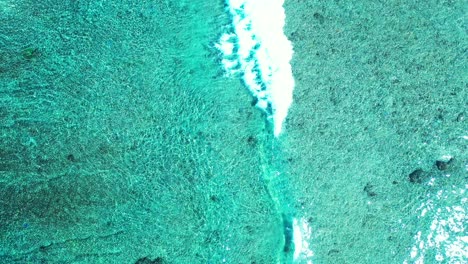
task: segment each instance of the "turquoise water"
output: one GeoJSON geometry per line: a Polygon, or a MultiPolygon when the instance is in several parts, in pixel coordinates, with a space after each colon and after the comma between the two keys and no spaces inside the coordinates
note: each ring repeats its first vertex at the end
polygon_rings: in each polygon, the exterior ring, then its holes
{"type": "Polygon", "coordinates": [[[239,80],[225,80],[212,45],[229,22],[221,1],[215,5],[208,1],[184,2],[159,1],[138,3],[132,1],[68,2],[2,1],[1,26],[2,139],[0,200],[1,236],[0,257],[3,263],[209,263],[262,261],[275,262],[280,251],[283,227],[262,181],[258,149],[266,136],[262,114],[251,107],[251,99],[239,80]]]}
{"type": "Polygon", "coordinates": [[[468,246],[466,235],[467,190],[466,111],[468,96],[466,89],[466,5],[461,1],[428,1],[423,4],[416,1],[344,1],[324,2],[318,1],[296,2],[286,2],[288,12],[287,31],[297,55],[293,61],[293,69],[296,80],[295,96],[286,127],[288,144],[287,159],[291,161],[291,181],[295,186],[300,210],[312,229],[311,237],[315,263],[463,263],[467,261],[468,246]],[[436,166],[441,162],[448,162],[449,166],[436,166]],[[441,235],[447,238],[437,241],[436,236],[441,235]],[[424,215],[424,208],[430,208],[424,215]]]}
{"type": "Polygon", "coordinates": [[[423,6],[415,2],[357,3],[350,2],[286,1],[286,34],[294,44],[293,71],[296,82],[293,104],[280,137],[275,139],[271,124],[263,113],[254,107],[255,102],[240,79],[226,77],[215,45],[222,34],[229,30],[230,18],[222,1],[58,1],[0,0],[0,263],[9,263],[406,263],[462,263],[467,260],[466,220],[467,198],[466,104],[466,31],[463,3],[430,1],[423,6]],[[299,228],[304,242],[299,245],[299,228]]]}

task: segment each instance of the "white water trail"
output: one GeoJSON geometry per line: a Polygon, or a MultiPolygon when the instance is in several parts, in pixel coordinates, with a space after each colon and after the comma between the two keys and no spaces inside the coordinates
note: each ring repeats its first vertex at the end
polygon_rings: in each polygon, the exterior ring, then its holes
{"type": "Polygon", "coordinates": [[[241,76],[246,86],[257,99],[257,107],[265,111],[269,119],[274,123],[274,134],[277,138],[281,133],[283,124],[293,100],[293,90],[295,84],[290,63],[293,53],[293,48],[291,43],[283,33],[285,22],[285,14],[283,6],[284,0],[227,0],[228,10],[232,17],[232,31],[224,34],[216,46],[223,54],[222,62],[227,73],[231,76],[241,76]]]}

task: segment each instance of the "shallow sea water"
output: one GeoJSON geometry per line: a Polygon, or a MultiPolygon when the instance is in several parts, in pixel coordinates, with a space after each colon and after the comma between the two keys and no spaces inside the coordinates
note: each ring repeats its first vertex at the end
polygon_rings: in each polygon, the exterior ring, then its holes
{"type": "Polygon", "coordinates": [[[297,84],[292,107],[280,138],[274,138],[272,128],[240,80],[224,76],[219,54],[214,45],[229,28],[230,19],[222,1],[60,1],[0,0],[0,256],[1,263],[390,263],[462,263],[467,260],[466,216],[467,204],[466,104],[466,80],[463,76],[466,38],[462,3],[432,1],[423,6],[415,2],[357,3],[352,2],[286,1],[286,34],[294,44],[293,72],[297,84]],[[295,222],[302,225],[304,242],[293,247],[295,222]]]}

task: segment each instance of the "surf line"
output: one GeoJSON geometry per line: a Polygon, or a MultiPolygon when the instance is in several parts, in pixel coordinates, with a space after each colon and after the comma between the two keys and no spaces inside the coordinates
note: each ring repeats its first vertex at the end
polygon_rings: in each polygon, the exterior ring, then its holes
{"type": "Polygon", "coordinates": [[[273,138],[269,135],[264,135],[259,146],[259,151],[262,162],[262,179],[278,213],[278,219],[283,224],[284,244],[283,249],[278,256],[278,263],[292,263],[296,248],[294,239],[298,236],[294,229],[295,223],[289,200],[292,197],[285,186],[288,186],[287,179],[283,177],[279,163],[271,162],[269,157],[276,156],[278,148],[272,146],[278,144],[275,139],[279,137],[289,109],[293,100],[293,90],[295,84],[290,63],[293,53],[293,48],[291,43],[283,33],[285,22],[284,0],[226,0],[226,8],[231,17],[231,23],[226,33],[222,35],[215,47],[222,52],[222,64],[227,76],[241,78],[244,84],[255,98],[256,106],[265,112],[268,122],[273,125],[273,138]]]}
{"type": "Polygon", "coordinates": [[[269,121],[273,124],[274,136],[278,137],[281,133],[283,124],[293,100],[293,90],[295,84],[290,63],[293,53],[293,48],[291,43],[283,33],[283,29],[285,22],[285,14],[283,6],[284,0],[226,0],[228,10],[231,16],[232,22],[229,32],[222,35],[215,47],[223,53],[222,62],[225,71],[228,76],[241,77],[245,85],[255,98],[256,106],[265,112],[269,121]]]}

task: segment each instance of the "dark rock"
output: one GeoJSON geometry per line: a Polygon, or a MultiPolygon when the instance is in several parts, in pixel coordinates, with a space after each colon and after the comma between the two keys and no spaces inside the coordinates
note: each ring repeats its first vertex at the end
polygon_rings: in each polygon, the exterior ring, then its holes
{"type": "Polygon", "coordinates": [[[76,160],[75,156],[73,154],[69,154],[68,156],[67,154],[67,160],[72,161],[70,162],[75,162],[76,160]]]}
{"type": "Polygon", "coordinates": [[[162,258],[160,257],[155,258],[157,259],[151,260],[151,259],[147,257],[144,257],[139,259],[134,263],[137,264],[163,264],[164,262],[162,258]]]}
{"type": "Polygon", "coordinates": [[[453,158],[451,158],[451,159],[447,161],[443,161],[437,160],[435,163],[436,166],[438,170],[447,170],[450,166],[452,164],[453,158]]]}
{"type": "Polygon", "coordinates": [[[250,135],[247,139],[247,142],[249,146],[254,147],[257,145],[258,141],[256,137],[251,135],[251,137],[250,135]]]}
{"type": "Polygon", "coordinates": [[[325,20],[324,16],[321,14],[316,12],[316,13],[313,14],[314,19],[315,19],[321,24],[323,24],[325,20]]]}
{"type": "Polygon", "coordinates": [[[365,193],[366,192],[369,197],[372,197],[377,195],[373,190],[374,186],[371,184],[369,183],[368,182],[364,188],[365,193]]]}
{"type": "Polygon", "coordinates": [[[416,169],[416,170],[410,173],[409,176],[409,181],[413,183],[422,183],[423,179],[424,177],[425,179],[424,171],[421,169],[416,169]]]}

